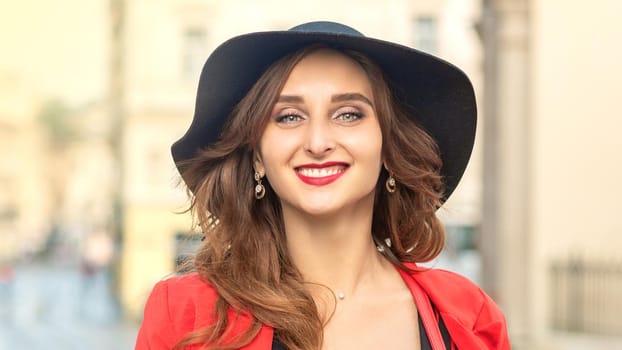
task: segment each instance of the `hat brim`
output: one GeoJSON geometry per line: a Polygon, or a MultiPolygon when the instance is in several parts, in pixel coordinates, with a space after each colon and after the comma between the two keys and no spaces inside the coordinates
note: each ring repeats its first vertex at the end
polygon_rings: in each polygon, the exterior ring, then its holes
{"type": "Polygon", "coordinates": [[[210,56],[204,66],[199,82],[194,117],[188,131],[172,147],[172,154],[176,164],[194,157],[198,150],[218,140],[221,129],[234,106],[245,96],[253,85],[273,62],[286,55],[313,44],[320,43],[339,49],[355,50],[366,55],[379,65],[400,101],[416,111],[417,122],[435,139],[439,148],[442,165],[441,174],[445,187],[443,202],[451,195],[464,173],[472,151],[475,135],[477,115],[475,98],[472,85],[467,76],[457,67],[432,55],[401,45],[377,39],[347,34],[319,32],[290,31],[254,32],[233,38],[220,45],[210,56]]]}

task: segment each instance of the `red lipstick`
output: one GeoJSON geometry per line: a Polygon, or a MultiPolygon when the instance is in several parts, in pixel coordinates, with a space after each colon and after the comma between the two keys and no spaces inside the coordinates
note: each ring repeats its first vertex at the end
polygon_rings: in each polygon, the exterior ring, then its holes
{"type": "Polygon", "coordinates": [[[316,163],[302,165],[296,168],[296,175],[305,183],[310,185],[319,186],[330,184],[340,178],[345,172],[349,164],[341,162],[326,162],[321,164],[314,164],[316,163]]]}

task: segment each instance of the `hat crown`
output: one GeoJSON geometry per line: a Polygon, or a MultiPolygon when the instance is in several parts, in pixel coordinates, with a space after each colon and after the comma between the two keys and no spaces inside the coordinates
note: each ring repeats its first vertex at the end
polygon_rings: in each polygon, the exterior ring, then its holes
{"type": "Polygon", "coordinates": [[[322,33],[337,34],[364,37],[362,33],[346,25],[334,22],[326,21],[315,21],[298,25],[289,29],[289,31],[297,32],[310,33],[322,33]]]}

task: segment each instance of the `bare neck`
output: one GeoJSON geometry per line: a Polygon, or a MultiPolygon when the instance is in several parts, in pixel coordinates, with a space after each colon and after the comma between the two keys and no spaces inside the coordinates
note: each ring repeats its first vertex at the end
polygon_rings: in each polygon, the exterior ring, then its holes
{"type": "Polygon", "coordinates": [[[365,288],[387,269],[393,269],[392,265],[378,253],[371,234],[373,204],[341,211],[337,214],[319,217],[306,215],[286,206],[282,207],[290,256],[306,281],[328,287],[335,293],[342,292],[350,296],[365,288]]]}

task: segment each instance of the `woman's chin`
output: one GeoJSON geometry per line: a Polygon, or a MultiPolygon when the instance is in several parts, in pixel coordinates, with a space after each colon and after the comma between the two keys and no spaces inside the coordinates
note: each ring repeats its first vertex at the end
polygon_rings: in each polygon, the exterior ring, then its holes
{"type": "Polygon", "coordinates": [[[338,213],[341,212],[339,208],[329,203],[324,205],[320,204],[316,205],[309,205],[302,207],[298,208],[298,210],[301,214],[320,218],[321,217],[329,217],[338,213]]]}
{"type": "Polygon", "coordinates": [[[347,219],[351,216],[349,213],[353,215],[360,215],[361,211],[367,209],[371,210],[373,207],[373,196],[367,200],[359,200],[353,203],[352,202],[342,203],[333,199],[331,200],[306,201],[290,207],[301,215],[319,218],[329,218],[335,216],[347,219]]]}

